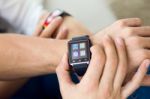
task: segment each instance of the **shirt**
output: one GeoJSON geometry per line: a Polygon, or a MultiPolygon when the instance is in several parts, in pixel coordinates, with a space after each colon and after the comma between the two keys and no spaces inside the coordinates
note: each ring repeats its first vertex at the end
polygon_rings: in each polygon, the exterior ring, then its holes
{"type": "Polygon", "coordinates": [[[43,9],[43,0],[1,0],[0,3],[0,19],[4,20],[8,23],[6,27],[8,28],[8,27],[15,31],[15,32],[20,33],[24,33],[28,35],[31,35],[33,32],[42,13],[43,9]]]}

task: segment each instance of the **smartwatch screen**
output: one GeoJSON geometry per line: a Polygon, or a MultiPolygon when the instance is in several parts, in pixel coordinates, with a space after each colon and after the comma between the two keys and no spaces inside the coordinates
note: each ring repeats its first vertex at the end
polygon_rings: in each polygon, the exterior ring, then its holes
{"type": "Polygon", "coordinates": [[[85,41],[78,41],[80,42],[75,42],[69,43],[69,54],[70,62],[73,63],[82,62],[89,61],[90,55],[90,53],[89,48],[90,50],[89,46],[89,42],[85,41]]]}
{"type": "Polygon", "coordinates": [[[71,52],[72,56],[71,54],[72,58],[72,59],[76,59],[85,58],[87,57],[87,54],[86,47],[87,49],[86,44],[85,42],[80,42],[82,43],[76,43],[71,45],[71,50],[72,54],[71,52]]]}

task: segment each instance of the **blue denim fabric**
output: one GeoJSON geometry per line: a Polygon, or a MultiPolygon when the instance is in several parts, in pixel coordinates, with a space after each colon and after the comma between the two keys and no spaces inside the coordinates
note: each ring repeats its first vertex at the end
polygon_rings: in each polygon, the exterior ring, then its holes
{"type": "Polygon", "coordinates": [[[150,87],[140,87],[137,91],[132,94],[128,99],[150,99],[150,87]]]}
{"type": "MultiPolygon", "coordinates": [[[[11,99],[62,99],[61,96],[59,88],[59,86],[56,74],[52,74],[50,75],[44,76],[33,78],[25,84],[26,85],[22,87],[11,99]]],[[[76,83],[78,82],[78,80],[74,74],[71,74],[72,76],[73,81],[76,83]]]]}
{"type": "MultiPolygon", "coordinates": [[[[50,75],[39,77],[33,78],[21,89],[10,99],[61,99],[60,91],[59,90],[59,86],[56,74],[52,74],[50,75]]],[[[142,87],[140,88],[129,97],[128,99],[150,99],[150,87],[142,87]]],[[[78,83],[78,81],[75,75],[73,74],[72,73],[72,78],[74,82],[78,83]]],[[[150,74],[150,67],[149,70],[148,74],[150,74]]]]}
{"type": "MultiPolygon", "coordinates": [[[[128,99],[150,99],[150,87],[141,87],[131,95],[128,99]]],[[[150,75],[150,66],[149,66],[147,74],[150,75]]]]}

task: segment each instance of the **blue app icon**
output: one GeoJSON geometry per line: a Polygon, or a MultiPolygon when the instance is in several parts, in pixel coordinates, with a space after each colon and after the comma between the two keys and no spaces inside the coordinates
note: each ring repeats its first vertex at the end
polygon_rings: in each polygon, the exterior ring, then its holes
{"type": "Polygon", "coordinates": [[[73,44],[72,47],[73,50],[78,50],[78,44],[73,44]]]}

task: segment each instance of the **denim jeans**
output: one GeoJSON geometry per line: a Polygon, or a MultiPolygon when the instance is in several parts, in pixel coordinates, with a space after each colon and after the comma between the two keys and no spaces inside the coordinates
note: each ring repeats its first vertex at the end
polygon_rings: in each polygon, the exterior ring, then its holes
{"type": "MultiPolygon", "coordinates": [[[[56,74],[52,74],[50,75],[44,76],[33,78],[24,85],[23,88],[18,91],[11,99],[61,99],[61,95],[60,93],[59,86],[56,74]]],[[[128,99],[150,99],[150,87],[141,87],[131,95],[128,99]]],[[[73,81],[77,83],[78,81],[75,75],[73,73],[72,76],[73,81]]],[[[150,68],[149,71],[148,73],[150,73],[150,68]]]]}

